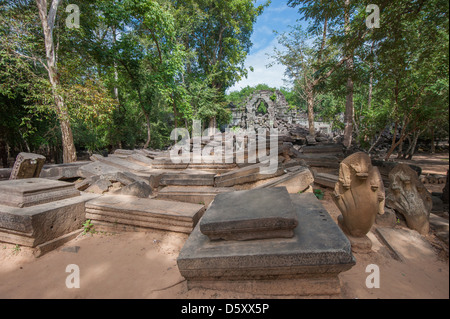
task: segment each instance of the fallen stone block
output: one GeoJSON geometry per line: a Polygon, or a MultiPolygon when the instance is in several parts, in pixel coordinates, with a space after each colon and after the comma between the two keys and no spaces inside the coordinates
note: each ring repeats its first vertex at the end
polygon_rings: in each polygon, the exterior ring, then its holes
{"type": "Polygon", "coordinates": [[[238,241],[212,241],[200,231],[200,224],[196,227],[187,240],[178,257],[177,262],[181,275],[186,279],[188,288],[224,289],[264,295],[305,296],[336,296],[340,294],[339,273],[350,269],[355,263],[350,244],[348,240],[317,199],[313,194],[296,194],[291,197],[299,222],[293,238],[279,238],[260,240],[238,241]]]}
{"type": "Polygon", "coordinates": [[[287,173],[278,177],[273,178],[268,182],[254,188],[257,189],[261,188],[278,187],[286,187],[289,194],[295,194],[303,192],[311,186],[314,182],[314,178],[310,170],[306,167],[300,167],[296,167],[288,168],[287,173]]]}
{"type": "Polygon", "coordinates": [[[187,203],[175,202],[145,198],[138,198],[130,196],[117,195],[111,196],[106,195],[86,203],[86,218],[90,219],[96,230],[111,231],[115,232],[126,231],[147,231],[155,229],[186,233],[190,233],[201,217],[205,209],[203,205],[187,203]]]}
{"type": "Polygon", "coordinates": [[[123,187],[117,191],[114,192],[114,194],[125,195],[133,196],[141,198],[147,198],[152,194],[152,190],[150,186],[147,184],[143,182],[135,182],[131,184],[124,187],[123,187]]]}
{"type": "Polygon", "coordinates": [[[56,246],[50,242],[59,238],[64,242],[63,238],[67,235],[80,229],[85,220],[85,202],[96,197],[97,195],[84,193],[78,196],[49,202],[33,206],[20,208],[0,205],[0,241],[29,247],[44,246],[50,244],[45,250],[56,246]]]}
{"type": "Polygon", "coordinates": [[[201,204],[207,206],[214,200],[217,195],[221,193],[230,192],[235,191],[231,188],[210,187],[200,186],[167,186],[160,190],[157,196],[158,199],[161,199],[173,201],[185,202],[197,204],[201,204]]]}
{"type": "Polygon", "coordinates": [[[79,168],[78,173],[80,177],[86,178],[91,177],[97,175],[101,175],[114,174],[120,172],[121,172],[121,170],[117,168],[107,164],[100,162],[92,162],[94,163],[87,164],[79,168]]]}
{"type": "Polygon", "coordinates": [[[264,163],[260,163],[248,166],[242,168],[218,175],[214,179],[214,183],[215,187],[227,187],[249,183],[255,182],[261,180],[267,179],[282,175],[284,174],[284,169],[278,165],[276,172],[270,174],[266,174],[262,173],[268,168],[269,164],[266,162],[264,163]]]}
{"type": "Polygon", "coordinates": [[[338,176],[330,174],[324,173],[316,173],[314,177],[314,183],[318,184],[318,185],[333,189],[334,189],[336,184],[338,181],[338,176]]]}
{"type": "Polygon", "coordinates": [[[112,185],[112,184],[109,180],[104,178],[100,178],[87,188],[85,191],[89,193],[102,194],[106,193],[112,185]]]}
{"type": "Polygon", "coordinates": [[[80,192],[76,189],[72,183],[39,178],[32,178],[28,179],[24,179],[1,181],[0,184],[0,205],[23,208],[21,207],[28,207],[68,198],[72,197],[79,196],[80,192]]]}
{"type": "Polygon", "coordinates": [[[144,155],[138,153],[134,153],[134,154],[128,156],[126,159],[129,161],[142,166],[152,167],[153,161],[148,157],[144,155]]]}
{"type": "Polygon", "coordinates": [[[160,185],[165,186],[214,186],[214,178],[215,174],[213,173],[206,174],[184,173],[167,173],[163,175],[160,181],[160,185]]]}
{"type": "Polygon", "coordinates": [[[81,177],[79,173],[79,168],[92,162],[88,161],[82,161],[78,162],[65,164],[47,165],[44,165],[42,169],[39,177],[44,178],[50,179],[65,180],[74,178],[81,177]]]}
{"type": "Polygon", "coordinates": [[[104,157],[100,155],[95,154],[90,158],[92,159],[106,164],[117,168],[122,171],[141,172],[149,169],[149,167],[140,165],[122,158],[112,156],[104,157]]]}
{"type": "Polygon", "coordinates": [[[44,156],[36,154],[30,153],[19,153],[16,158],[16,160],[12,169],[11,174],[9,179],[12,180],[16,179],[37,178],[40,176],[41,171],[46,159],[44,156]]]}
{"type": "Polygon", "coordinates": [[[200,223],[200,231],[212,240],[246,240],[276,238],[290,238],[294,236],[294,229],[298,224],[297,217],[288,192],[284,186],[272,189],[259,189],[226,193],[217,195],[211,206],[205,213],[200,223]]]}
{"type": "Polygon", "coordinates": [[[307,146],[303,147],[302,149],[302,153],[305,154],[317,153],[338,154],[342,154],[343,156],[344,146],[341,144],[321,144],[323,145],[307,146]]]}

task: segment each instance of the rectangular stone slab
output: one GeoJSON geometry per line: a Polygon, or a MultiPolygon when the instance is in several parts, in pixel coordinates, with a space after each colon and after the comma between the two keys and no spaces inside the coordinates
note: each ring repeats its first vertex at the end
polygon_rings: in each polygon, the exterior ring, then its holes
{"type": "Polygon", "coordinates": [[[314,182],[319,185],[327,187],[333,189],[338,181],[338,176],[326,173],[317,173],[314,177],[314,182]]]}
{"type": "Polygon", "coordinates": [[[305,191],[314,182],[314,178],[310,170],[306,167],[297,167],[290,172],[286,174],[269,181],[269,182],[259,186],[255,189],[263,188],[274,187],[280,187],[284,186],[290,194],[294,194],[305,191]]]}
{"type": "Polygon", "coordinates": [[[175,202],[145,198],[138,198],[130,196],[114,195],[116,196],[103,196],[86,204],[86,218],[91,219],[93,224],[97,224],[102,227],[108,226],[107,230],[125,231],[136,228],[136,230],[151,229],[156,229],[173,231],[177,232],[190,233],[201,217],[204,211],[204,206],[198,204],[175,202]]]}
{"type": "Polygon", "coordinates": [[[285,187],[278,187],[269,189],[257,189],[245,191],[238,191],[227,193],[217,195],[210,208],[208,209],[200,222],[200,230],[212,240],[224,239],[227,240],[246,240],[268,238],[286,238],[293,237],[294,233],[293,230],[298,224],[297,217],[288,192],[285,187]]]}
{"type": "Polygon", "coordinates": [[[213,201],[218,194],[233,191],[233,189],[229,188],[222,188],[203,186],[168,186],[160,190],[157,196],[158,199],[163,199],[167,200],[185,202],[197,204],[203,204],[207,206],[213,201]]]}
{"type": "Polygon", "coordinates": [[[264,163],[260,163],[248,166],[235,170],[222,174],[216,176],[214,180],[214,185],[217,187],[230,187],[236,185],[240,185],[259,181],[279,176],[285,173],[283,168],[279,166],[276,171],[272,174],[267,174],[261,173],[270,165],[266,162],[264,163]]]}
{"type": "Polygon", "coordinates": [[[31,178],[29,179],[21,179],[4,181],[0,181],[0,205],[16,207],[28,207],[50,202],[72,197],[79,196],[80,192],[74,188],[74,184],[66,182],[41,178],[31,178]]]}
{"type": "Polygon", "coordinates": [[[85,202],[98,196],[98,195],[82,193],[82,195],[30,207],[20,208],[0,205],[0,241],[31,247],[35,247],[41,245],[79,229],[85,221],[85,202]]]}
{"type": "MultiPolygon", "coordinates": [[[[350,269],[356,262],[352,254],[350,242],[317,199],[313,194],[296,194],[291,196],[300,223],[295,230],[295,237],[286,239],[270,239],[247,241],[212,241],[200,231],[200,224],[196,227],[189,237],[181,251],[177,260],[179,270],[182,276],[188,280],[188,287],[201,287],[205,282],[205,288],[210,287],[216,281],[215,288],[220,289],[222,281],[229,281],[229,285],[247,283],[247,285],[263,285],[266,280],[275,281],[285,279],[303,279],[308,278],[312,281],[319,283],[323,280],[324,276],[336,282],[339,273],[350,269]]],[[[285,294],[283,285],[275,285],[271,294],[285,294]]],[[[327,294],[327,291],[315,290],[314,295],[327,294]]],[[[339,291],[339,286],[335,287],[339,291]]]]}
{"type": "Polygon", "coordinates": [[[213,173],[206,174],[186,173],[165,173],[160,182],[160,185],[165,186],[214,186],[214,178],[215,174],[213,173]]]}

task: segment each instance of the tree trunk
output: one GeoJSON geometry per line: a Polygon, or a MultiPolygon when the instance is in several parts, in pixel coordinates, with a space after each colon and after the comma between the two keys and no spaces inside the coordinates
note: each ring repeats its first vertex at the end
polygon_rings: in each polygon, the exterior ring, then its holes
{"type": "MultiPolygon", "coordinates": [[[[344,140],[343,144],[347,149],[351,147],[352,139],[353,127],[354,107],[353,100],[354,84],[350,75],[347,81],[347,90],[346,105],[344,119],[345,128],[344,131],[344,140]]],[[[352,68],[352,66],[348,66],[348,68],[352,68]]]]}
{"type": "Polygon", "coordinates": [[[59,119],[62,137],[63,151],[63,159],[64,163],[68,163],[75,162],[77,159],[75,146],[68,113],[62,97],[58,92],[60,85],[53,38],[53,31],[58,5],[59,7],[60,0],[53,0],[47,15],[47,0],[36,0],[40,18],[42,24],[45,43],[47,66],[46,66],[52,88],[52,92],[56,107],[55,109],[59,119]]]}
{"type": "MultiPolygon", "coordinates": [[[[372,104],[373,90],[373,78],[374,78],[373,74],[373,70],[371,70],[370,74],[369,85],[369,90],[368,105],[368,109],[371,109],[372,104]]],[[[372,68],[372,66],[370,67],[372,68]]]]}
{"type": "Polygon", "coordinates": [[[435,130],[433,126],[431,129],[431,152],[433,155],[436,151],[435,142],[435,130]]]}
{"type": "Polygon", "coordinates": [[[176,106],[175,100],[173,97],[173,109],[174,119],[174,123],[175,129],[178,128],[178,124],[177,115],[178,117],[176,106]]]}
{"type": "Polygon", "coordinates": [[[411,145],[408,151],[406,160],[412,160],[413,156],[414,156],[418,140],[418,139],[420,135],[420,131],[418,131],[414,133],[413,140],[411,145]]]}
{"type": "Polygon", "coordinates": [[[307,91],[307,101],[308,117],[309,129],[309,133],[311,136],[315,136],[315,128],[314,123],[315,119],[314,110],[314,95],[313,88],[311,88],[309,87],[307,91]]]}
{"type": "Polygon", "coordinates": [[[408,153],[411,146],[411,141],[409,135],[408,137],[409,147],[405,153],[403,155],[403,149],[404,141],[399,144],[398,149],[397,159],[399,159],[403,157],[404,158],[406,157],[407,151],[408,153]]]}
{"type": "Polygon", "coordinates": [[[2,166],[3,168],[7,168],[8,166],[8,160],[7,145],[5,141],[4,140],[0,140],[0,155],[2,162],[2,166]]]}
{"type": "Polygon", "coordinates": [[[147,131],[147,140],[144,146],[144,149],[147,149],[149,147],[151,140],[151,125],[149,115],[144,111],[143,111],[146,119],[147,131]]]}
{"type": "MultiPolygon", "coordinates": [[[[344,140],[343,144],[347,149],[351,147],[352,139],[353,128],[354,106],[353,100],[354,88],[354,84],[352,76],[353,70],[353,51],[349,47],[349,41],[347,41],[346,50],[349,57],[346,62],[346,66],[348,74],[347,83],[347,91],[345,112],[344,119],[344,123],[345,127],[344,132],[344,140]]],[[[350,31],[350,0],[345,0],[345,17],[344,15],[345,23],[345,32],[347,36],[350,31]]]]}
{"type": "MultiPolygon", "coordinates": [[[[372,60],[370,63],[370,69],[369,88],[368,105],[368,109],[371,109],[372,104],[373,92],[373,87],[374,73],[373,68],[374,64],[372,60]]],[[[374,41],[372,41],[371,52],[372,56],[373,55],[374,45],[374,41]]],[[[373,59],[373,56],[372,57],[373,59]]]]}

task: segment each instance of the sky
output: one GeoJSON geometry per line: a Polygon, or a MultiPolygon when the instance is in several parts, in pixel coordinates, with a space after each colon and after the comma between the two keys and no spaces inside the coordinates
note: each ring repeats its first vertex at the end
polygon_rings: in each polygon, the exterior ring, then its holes
{"type": "MultiPolygon", "coordinates": [[[[285,70],[284,66],[276,64],[269,68],[265,66],[276,61],[269,56],[273,55],[274,47],[281,48],[277,41],[276,36],[273,31],[275,30],[280,33],[289,30],[289,26],[295,25],[300,17],[298,12],[298,8],[291,8],[287,6],[287,0],[272,0],[272,2],[257,19],[251,39],[253,45],[246,59],[245,66],[248,71],[248,76],[235,84],[233,87],[228,90],[230,92],[239,90],[248,86],[255,86],[258,84],[265,84],[277,88],[290,86],[283,82],[285,70]],[[250,66],[254,68],[253,73],[249,69],[250,66]]],[[[257,0],[256,5],[262,4],[265,0],[257,0]]],[[[305,20],[300,22],[304,24],[305,20]]]]}

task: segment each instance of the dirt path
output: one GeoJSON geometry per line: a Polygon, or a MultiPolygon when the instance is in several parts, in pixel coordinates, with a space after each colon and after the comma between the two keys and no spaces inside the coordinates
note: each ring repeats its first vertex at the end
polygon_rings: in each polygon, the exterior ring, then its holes
{"type": "MultiPolygon", "coordinates": [[[[201,290],[197,289],[189,291],[177,268],[176,259],[187,237],[183,234],[156,232],[152,233],[125,233],[113,235],[106,234],[84,235],[70,242],[64,246],[37,259],[32,256],[32,251],[23,247],[16,252],[13,245],[0,244],[0,298],[115,298],[132,299],[136,298],[179,299],[219,298],[225,299],[261,297],[223,291],[201,290]],[[65,284],[66,280],[70,273],[66,272],[66,267],[71,264],[79,265],[81,281],[79,289],[68,289],[65,284]],[[77,253],[63,251],[66,247],[80,247],[77,253]]],[[[354,254],[358,263],[350,270],[340,275],[343,298],[379,298],[383,299],[400,298],[449,298],[449,274],[448,257],[436,250],[436,259],[427,261],[404,262],[396,261],[373,234],[369,233],[373,243],[373,252],[369,254],[354,254]],[[380,289],[368,289],[365,284],[368,274],[365,267],[374,263],[380,267],[380,289]]],[[[340,212],[330,200],[330,193],[326,192],[323,204],[335,221],[340,212]]],[[[274,299],[278,296],[263,296],[274,299]]]]}

